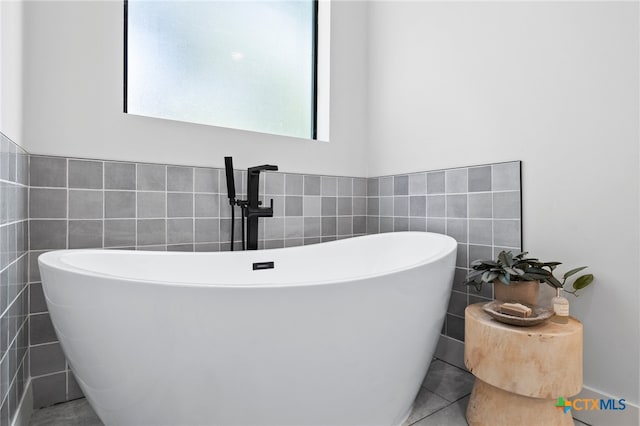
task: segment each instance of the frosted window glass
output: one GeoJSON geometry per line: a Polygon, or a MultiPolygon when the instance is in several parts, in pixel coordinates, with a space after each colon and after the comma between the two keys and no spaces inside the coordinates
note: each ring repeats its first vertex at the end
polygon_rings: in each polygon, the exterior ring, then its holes
{"type": "Polygon", "coordinates": [[[315,6],[313,1],[163,1],[129,0],[127,32],[127,113],[305,138],[312,138],[314,106],[314,46],[315,6]]]}

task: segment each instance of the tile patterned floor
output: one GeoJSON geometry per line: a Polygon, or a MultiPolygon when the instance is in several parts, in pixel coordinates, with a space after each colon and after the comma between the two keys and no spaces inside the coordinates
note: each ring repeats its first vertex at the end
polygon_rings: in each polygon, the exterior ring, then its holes
{"type": "MultiPolygon", "coordinates": [[[[403,426],[466,426],[465,413],[474,379],[470,373],[440,360],[434,360],[431,364],[429,371],[423,382],[421,389],[414,403],[414,410],[403,426]]],[[[104,426],[85,398],[34,411],[29,426],[104,426]]],[[[582,426],[586,424],[575,420],[575,426],[582,426]]]]}

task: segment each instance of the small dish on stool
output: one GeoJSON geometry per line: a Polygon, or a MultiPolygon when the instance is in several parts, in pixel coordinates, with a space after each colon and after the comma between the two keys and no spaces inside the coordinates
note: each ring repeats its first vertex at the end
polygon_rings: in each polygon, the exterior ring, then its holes
{"type": "Polygon", "coordinates": [[[548,308],[530,305],[525,305],[532,309],[532,316],[525,318],[518,317],[501,313],[499,310],[500,305],[505,302],[497,301],[493,301],[483,305],[483,310],[493,318],[498,321],[506,324],[520,326],[531,326],[539,324],[545,321],[553,316],[553,310],[548,308]]]}

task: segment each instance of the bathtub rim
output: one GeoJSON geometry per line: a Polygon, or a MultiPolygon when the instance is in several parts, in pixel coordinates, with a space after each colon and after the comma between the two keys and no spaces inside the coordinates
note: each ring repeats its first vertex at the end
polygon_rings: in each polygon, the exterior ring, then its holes
{"type": "MultiPolygon", "coordinates": [[[[270,283],[247,284],[201,282],[180,282],[151,279],[135,278],[128,276],[105,273],[79,267],[63,261],[62,257],[69,254],[96,253],[102,254],[112,252],[119,254],[139,255],[150,254],[161,256],[209,256],[219,253],[232,253],[230,252],[191,252],[136,250],[88,249],[68,249],[54,250],[41,254],[38,258],[38,266],[75,273],[86,277],[116,279],[127,282],[185,288],[219,288],[252,289],[283,288],[297,288],[315,286],[334,285],[378,278],[414,269],[429,264],[437,262],[452,254],[456,254],[458,242],[452,237],[444,234],[416,231],[403,231],[390,233],[365,235],[303,246],[298,246],[264,250],[257,250],[255,253],[311,248],[319,244],[326,245],[344,244],[347,240],[374,238],[384,235],[399,234],[428,235],[441,241],[442,248],[433,255],[417,262],[400,267],[386,270],[380,272],[355,276],[345,276],[344,278],[328,280],[303,281],[292,284],[270,283]]],[[[237,253],[245,253],[241,251],[237,253]]]]}

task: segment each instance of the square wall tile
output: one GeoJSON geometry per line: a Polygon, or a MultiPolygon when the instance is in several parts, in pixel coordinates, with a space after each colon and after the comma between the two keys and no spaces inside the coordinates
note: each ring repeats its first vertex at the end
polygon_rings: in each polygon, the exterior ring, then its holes
{"type": "Polygon", "coordinates": [[[321,234],[323,237],[328,236],[333,236],[337,235],[337,221],[336,217],[321,217],[321,234]]]}
{"type": "Polygon", "coordinates": [[[162,165],[146,164],[137,164],[137,189],[143,191],[162,191],[166,190],[166,166],[162,165]]]}
{"type": "Polygon", "coordinates": [[[167,191],[190,192],[194,191],[194,169],[190,167],[167,166],[167,191]]]}
{"type": "Polygon", "coordinates": [[[305,217],[303,222],[304,230],[304,238],[315,237],[319,237],[321,234],[321,224],[320,217],[305,217]]]}
{"type": "Polygon", "coordinates": [[[67,220],[30,220],[30,231],[29,235],[30,239],[30,250],[36,250],[66,249],[67,233],[67,220]]]}
{"type": "Polygon", "coordinates": [[[445,195],[428,195],[427,198],[427,217],[431,218],[440,217],[446,217],[445,205],[446,207],[445,200],[445,195]]]}
{"type": "Polygon", "coordinates": [[[446,203],[447,217],[456,218],[467,218],[467,194],[457,194],[455,195],[446,195],[446,203]]]}
{"type": "Polygon", "coordinates": [[[69,370],[67,377],[67,400],[71,401],[77,399],[84,397],[84,395],[78,384],[72,371],[69,370]]]}
{"type": "Polygon", "coordinates": [[[425,195],[427,192],[426,173],[418,173],[409,175],[409,195],[425,195]]]}
{"type": "Polygon", "coordinates": [[[427,231],[436,233],[445,234],[446,230],[446,220],[442,218],[427,218],[427,231]]]}
{"type": "Polygon", "coordinates": [[[452,290],[447,311],[448,313],[458,315],[464,318],[464,312],[467,305],[467,294],[455,291],[452,290]]]}
{"type": "Polygon", "coordinates": [[[379,178],[379,196],[394,196],[394,176],[385,176],[379,178]]]}
{"type": "Polygon", "coordinates": [[[401,232],[408,231],[409,229],[409,222],[407,217],[394,217],[394,232],[401,232]]]}
{"type": "Polygon", "coordinates": [[[43,408],[66,399],[66,372],[62,372],[56,374],[32,378],[33,403],[34,409],[43,408]]]}
{"type": "Polygon", "coordinates": [[[366,231],[367,224],[367,220],[366,216],[354,216],[353,219],[353,233],[356,234],[364,234],[366,231]]]}
{"type": "Polygon", "coordinates": [[[521,235],[520,220],[493,220],[494,243],[496,246],[517,248],[521,246],[521,235]]]}
{"type": "Polygon", "coordinates": [[[511,162],[492,165],[492,188],[494,191],[511,190],[520,190],[520,162],[511,162]]]}
{"type": "Polygon", "coordinates": [[[460,243],[467,243],[467,219],[457,219],[447,218],[447,234],[455,239],[460,243]]]}
{"type": "Polygon", "coordinates": [[[34,346],[30,348],[30,368],[32,376],[38,376],[63,371],[66,369],[66,363],[64,354],[59,343],[51,343],[42,345],[34,346]]]}
{"type": "MultiPolygon", "coordinates": [[[[195,168],[194,175],[194,188],[195,192],[215,193],[219,193],[219,169],[203,168],[195,168]]],[[[225,189],[224,193],[226,194],[226,174],[225,177],[225,181],[222,185],[225,189]]]]}
{"type": "Polygon", "coordinates": [[[67,215],[67,193],[66,189],[32,188],[30,189],[29,204],[29,212],[31,218],[65,218],[67,215]]]}
{"type": "Polygon", "coordinates": [[[220,217],[220,194],[204,194],[198,193],[194,195],[195,211],[195,217],[220,217]]]}
{"type": "Polygon", "coordinates": [[[394,208],[394,216],[398,216],[407,217],[409,214],[409,197],[405,196],[393,196],[394,208]]]}
{"type": "Polygon", "coordinates": [[[438,171],[436,172],[427,172],[427,194],[440,194],[445,192],[445,171],[438,171]]]}
{"type": "Polygon", "coordinates": [[[285,175],[281,173],[266,172],[264,173],[265,189],[265,194],[270,195],[284,195],[285,191],[285,175]]]}
{"type": "Polygon", "coordinates": [[[353,212],[354,216],[362,216],[366,215],[366,212],[367,198],[363,197],[354,197],[353,200],[353,212]]]}
{"type": "Polygon", "coordinates": [[[285,174],[285,195],[303,195],[303,175],[295,174],[285,174]]]}
{"type": "Polygon", "coordinates": [[[469,238],[468,242],[471,244],[488,245],[493,245],[493,228],[491,220],[479,220],[469,219],[469,238]]]}
{"type": "Polygon", "coordinates": [[[383,217],[392,217],[394,214],[394,197],[390,196],[379,197],[379,215],[383,217]]]}
{"type": "Polygon", "coordinates": [[[303,216],[303,197],[299,196],[285,196],[285,216],[303,216]]]}
{"type": "Polygon", "coordinates": [[[66,158],[51,157],[31,156],[30,159],[30,185],[33,187],[66,187],[67,183],[67,162],[66,158]]]}
{"type": "Polygon", "coordinates": [[[304,195],[314,195],[318,196],[321,195],[321,180],[320,176],[304,175],[304,195]]]}
{"type": "Polygon", "coordinates": [[[201,219],[197,218],[199,219],[195,219],[195,233],[194,238],[196,243],[205,242],[219,242],[220,236],[219,227],[220,229],[220,223],[219,219],[201,219]]]}
{"type": "Polygon", "coordinates": [[[103,224],[101,220],[69,220],[69,249],[90,248],[102,248],[103,224]]]}
{"type": "Polygon", "coordinates": [[[447,193],[466,193],[468,190],[468,173],[466,168],[462,168],[460,169],[453,169],[445,171],[445,185],[447,193]]]}
{"type": "Polygon", "coordinates": [[[367,234],[376,234],[381,231],[380,230],[380,218],[376,216],[367,216],[367,234]]]}
{"type": "Polygon", "coordinates": [[[410,196],[409,216],[414,217],[426,217],[426,196],[422,195],[418,196],[410,196]]]}
{"type": "Polygon", "coordinates": [[[458,243],[457,248],[456,265],[457,267],[466,268],[468,267],[468,244],[458,243]]]}
{"type": "Polygon", "coordinates": [[[103,189],[103,162],[99,161],[73,160],[70,159],[68,163],[68,187],[71,188],[96,189],[103,189]]]}
{"type": "Polygon", "coordinates": [[[343,197],[353,197],[353,178],[347,177],[339,177],[337,181],[337,195],[343,197]]]}
{"type": "Polygon", "coordinates": [[[30,283],[29,286],[29,313],[40,313],[48,311],[41,283],[30,283]]]}
{"type": "Polygon", "coordinates": [[[296,239],[300,239],[304,237],[304,219],[301,217],[285,217],[285,241],[293,238],[296,239]]]}
{"type": "Polygon", "coordinates": [[[167,217],[194,217],[194,201],[193,194],[189,193],[167,193],[167,217]]]}
{"type": "Polygon", "coordinates": [[[68,204],[69,211],[68,216],[71,219],[102,219],[104,214],[104,209],[103,200],[104,196],[102,191],[88,190],[69,190],[68,195],[69,199],[68,204]]]}
{"type": "Polygon", "coordinates": [[[469,266],[471,266],[471,263],[477,260],[485,260],[494,258],[491,246],[469,245],[468,251],[469,251],[468,255],[469,261],[469,266]]]}
{"type": "Polygon", "coordinates": [[[493,193],[493,217],[503,219],[520,219],[521,215],[521,206],[520,191],[510,191],[508,192],[497,192],[493,193]]]}
{"type": "Polygon", "coordinates": [[[336,197],[327,197],[323,196],[321,199],[321,216],[335,216],[337,212],[337,201],[336,197]]]}
{"type": "Polygon", "coordinates": [[[367,196],[367,179],[365,178],[353,178],[353,196],[356,197],[363,197],[367,196]]]}
{"type": "Polygon", "coordinates": [[[321,196],[328,196],[335,197],[337,194],[337,178],[329,176],[322,176],[321,181],[321,196]]]}
{"type": "Polygon", "coordinates": [[[370,216],[375,216],[379,215],[379,198],[375,197],[368,197],[367,200],[367,215],[370,216]]]}
{"type": "Polygon", "coordinates": [[[491,166],[484,166],[480,167],[473,167],[468,169],[468,191],[471,192],[487,191],[491,191],[492,186],[491,171],[491,166]]]}
{"type": "Polygon", "coordinates": [[[162,218],[166,217],[166,192],[137,192],[137,218],[162,218]]]}
{"type": "Polygon", "coordinates": [[[270,218],[265,218],[264,225],[264,240],[280,240],[284,239],[284,233],[285,219],[281,217],[274,217],[270,218]]]}
{"type": "Polygon", "coordinates": [[[337,235],[342,236],[351,235],[353,232],[352,228],[353,224],[353,220],[351,216],[346,216],[348,217],[338,217],[337,220],[337,235]]]}
{"type": "Polygon", "coordinates": [[[104,247],[122,247],[135,246],[136,242],[136,223],[134,219],[110,219],[104,221],[104,247]]]}
{"type": "Polygon", "coordinates": [[[368,178],[367,181],[367,194],[365,194],[369,197],[375,197],[379,196],[379,179],[377,178],[368,178]]]}
{"type": "Polygon", "coordinates": [[[492,193],[470,193],[468,196],[468,209],[470,218],[491,218],[493,214],[492,209],[492,193]]]}
{"type": "Polygon", "coordinates": [[[105,189],[132,190],[136,190],[136,166],[134,163],[104,162],[104,181],[105,189]]]}
{"type": "Polygon", "coordinates": [[[409,220],[409,231],[413,231],[422,232],[426,231],[426,219],[423,217],[410,217],[409,220]]]}
{"type": "Polygon", "coordinates": [[[105,218],[134,218],[136,206],[135,199],[135,192],[131,191],[105,191],[105,218]]]}
{"type": "Polygon", "coordinates": [[[464,318],[459,317],[454,315],[447,314],[446,319],[446,332],[448,336],[461,341],[464,341],[464,318]]]}
{"type": "Polygon", "coordinates": [[[30,344],[33,345],[45,343],[54,342],[58,340],[52,323],[48,313],[43,313],[37,314],[30,315],[30,344]]]}
{"type": "Polygon", "coordinates": [[[137,246],[165,244],[166,242],[166,219],[142,219],[137,221],[137,246]]]}
{"type": "Polygon", "coordinates": [[[338,204],[337,205],[337,210],[338,210],[337,214],[340,216],[349,215],[349,216],[353,214],[353,198],[351,197],[339,197],[337,200],[338,204]]]}
{"type": "Polygon", "coordinates": [[[193,243],[193,232],[194,224],[193,219],[167,219],[167,234],[166,238],[167,244],[178,244],[193,243]]]}
{"type": "Polygon", "coordinates": [[[321,216],[321,198],[314,196],[303,196],[303,214],[305,217],[314,216],[321,216]]]}
{"type": "Polygon", "coordinates": [[[408,195],[409,191],[408,186],[409,185],[408,180],[408,176],[406,175],[401,175],[399,176],[394,176],[394,194],[392,194],[396,196],[399,195],[408,195]]]}

